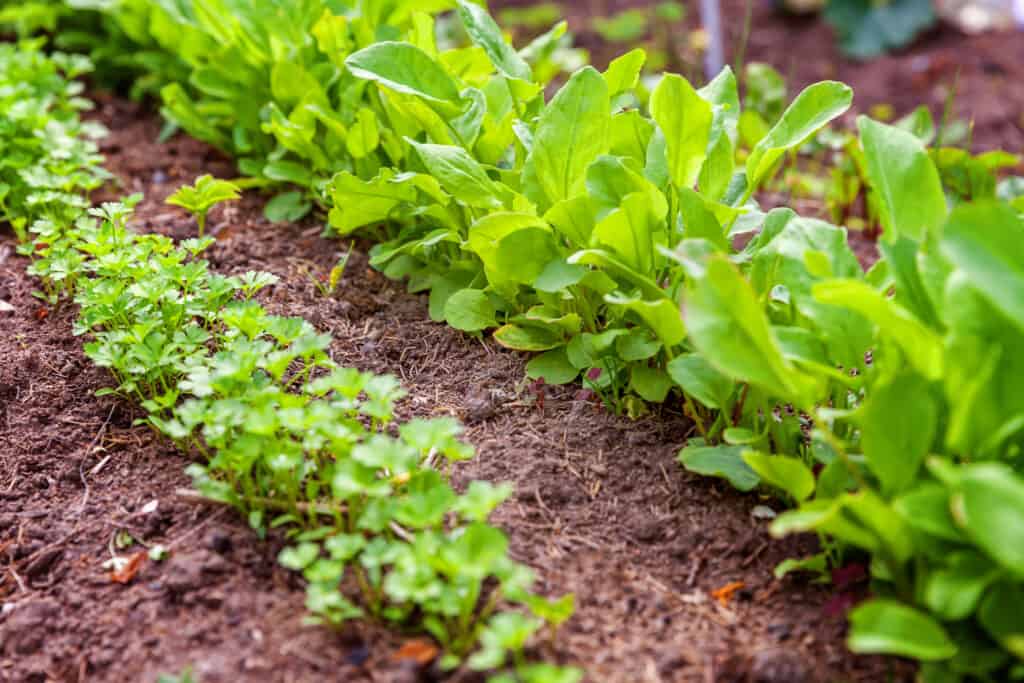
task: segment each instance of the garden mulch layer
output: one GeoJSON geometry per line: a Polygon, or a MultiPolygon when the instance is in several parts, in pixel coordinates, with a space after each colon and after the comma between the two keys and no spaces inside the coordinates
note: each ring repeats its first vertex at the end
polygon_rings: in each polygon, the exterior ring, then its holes
{"type": "MultiPolygon", "coordinates": [[[[691,431],[674,404],[643,420],[618,419],[571,388],[545,389],[542,399],[522,385],[524,357],[428,321],[426,301],[368,268],[365,246],[357,243],[337,294],[324,298],[312,281],[327,274],[346,245],[319,237],[322,224],[269,225],[260,213],[261,197],[250,197],[212,213],[210,226],[218,241],[209,253],[213,266],[226,274],[262,269],[282,278],[262,296],[271,313],[303,316],[334,336],[333,357],[342,363],[399,376],[410,394],[399,409],[400,417],[454,415],[463,420],[479,457],[456,468],[459,484],[474,478],[514,482],[517,493],[494,517],[509,535],[512,555],[535,569],[544,594],[576,593],[578,610],[553,644],[540,645],[537,656],[584,666],[593,682],[757,681],[766,683],[902,680],[909,670],[896,661],[852,656],[845,651],[842,605],[864,593],[863,583],[843,593],[794,578],[776,581],[771,572],[782,559],[814,550],[809,539],[773,541],[752,509],[772,503],[682,471],[674,456],[691,431]],[[732,584],[730,599],[716,600],[711,593],[732,584]]],[[[92,396],[108,379],[80,353],[81,339],[71,336],[71,309],[48,310],[30,295],[34,286],[8,232],[0,240],[0,298],[15,307],[0,319],[0,681],[145,681],[192,664],[200,681],[444,681],[437,673],[396,657],[404,637],[364,623],[339,633],[303,625],[301,581],[275,564],[280,539],[261,541],[230,510],[199,507],[175,498],[188,461],[145,427],[131,425],[140,414],[124,402],[92,396]],[[140,546],[118,549],[113,541],[121,530],[148,544],[163,544],[173,551],[164,562],[145,561],[131,583],[115,583],[103,565],[113,554],[132,555],[140,546]]],[[[231,177],[231,165],[202,144],[180,137],[158,145],[159,120],[118,100],[102,99],[97,116],[113,130],[102,148],[123,186],[108,193],[145,191],[134,226],[182,237],[193,234],[194,223],[161,201],[177,186],[204,172],[231,177]]]]}

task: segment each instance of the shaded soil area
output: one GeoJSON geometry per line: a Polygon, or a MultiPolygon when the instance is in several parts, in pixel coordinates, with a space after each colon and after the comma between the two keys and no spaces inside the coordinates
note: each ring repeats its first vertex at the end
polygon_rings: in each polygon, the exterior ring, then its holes
{"type": "MultiPolygon", "coordinates": [[[[214,267],[227,274],[266,269],[282,279],[262,297],[272,313],[303,316],[334,337],[333,356],[342,363],[399,376],[410,394],[399,407],[401,416],[454,414],[463,420],[479,456],[456,470],[459,483],[475,478],[514,482],[517,492],[494,518],[509,534],[513,556],[537,570],[539,590],[550,595],[575,592],[578,610],[553,644],[539,645],[538,656],[584,666],[593,682],[757,681],[767,683],[904,680],[909,669],[894,660],[854,657],[845,651],[842,611],[833,607],[864,594],[862,583],[845,594],[795,578],[776,581],[771,571],[783,559],[813,550],[809,540],[773,541],[753,508],[774,503],[683,472],[674,456],[691,430],[675,404],[639,422],[613,416],[569,389],[545,389],[542,400],[522,385],[524,357],[428,321],[426,301],[368,268],[365,246],[357,244],[337,294],[324,298],[312,281],[328,272],[346,245],[320,238],[321,224],[269,225],[260,212],[260,196],[212,212],[209,230],[219,239],[209,254],[214,267]],[[716,600],[711,593],[728,585],[728,599],[716,600]]],[[[42,311],[8,233],[0,241],[0,298],[14,305],[14,313],[0,313],[0,625],[0,681],[146,681],[191,664],[203,683],[235,681],[430,681],[438,675],[394,659],[403,637],[363,623],[338,634],[303,625],[301,582],[275,564],[278,540],[259,541],[232,512],[192,506],[175,498],[187,461],[144,427],[133,427],[134,408],[92,395],[107,379],[84,358],[70,332],[71,310],[42,311]],[[129,556],[141,547],[117,548],[119,532],[172,549],[169,560],[145,563],[131,584],[113,583],[103,564],[114,554],[129,556]]],[[[230,177],[231,165],[207,148],[182,137],[158,145],[159,120],[117,100],[103,100],[97,117],[113,129],[103,148],[124,192],[145,191],[134,226],[182,237],[194,234],[194,223],[161,201],[180,184],[206,172],[230,177]]]]}
{"type": "MultiPolygon", "coordinates": [[[[979,150],[1002,148],[1018,154],[1024,147],[1024,32],[1006,32],[969,36],[944,22],[901,51],[866,62],[847,59],[841,53],[831,27],[817,16],[796,16],[781,14],[767,0],[751,0],[752,28],[744,51],[743,28],[749,0],[721,0],[724,47],[728,64],[734,64],[740,51],[744,62],[758,61],[773,65],[788,81],[791,99],[802,88],[818,80],[833,79],[848,83],[855,91],[854,106],[847,120],[878,105],[890,105],[898,117],[927,104],[939,122],[945,103],[955,85],[953,116],[973,123],[972,145],[979,150]]],[[[608,17],[629,8],[654,8],[654,0],[575,0],[559,3],[577,44],[589,50],[594,64],[603,68],[609,60],[629,50],[632,45],[607,43],[593,28],[593,17],[608,17]]],[[[681,62],[670,63],[670,68],[699,79],[703,66],[688,47],[687,32],[700,27],[699,4],[684,1],[686,19],[673,30],[672,41],[679,49],[681,62]]],[[[495,0],[490,5],[496,8],[538,4],[533,0],[495,0]]]]}

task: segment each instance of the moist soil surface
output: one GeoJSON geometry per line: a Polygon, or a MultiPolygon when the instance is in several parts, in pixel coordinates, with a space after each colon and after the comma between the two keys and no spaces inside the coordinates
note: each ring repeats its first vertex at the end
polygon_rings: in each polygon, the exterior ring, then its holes
{"type": "MultiPolygon", "coordinates": [[[[458,467],[456,480],[512,481],[518,492],[494,517],[509,536],[512,556],[536,569],[539,589],[550,596],[576,593],[577,609],[554,643],[538,645],[536,656],[586,667],[588,681],[634,683],[688,681],[779,682],[910,680],[910,667],[898,661],[851,656],[845,649],[843,610],[867,592],[855,566],[842,590],[791,577],[776,581],[771,571],[783,559],[813,552],[813,539],[772,540],[758,513],[775,501],[735,493],[725,485],[684,472],[674,458],[692,428],[671,402],[640,421],[614,417],[576,388],[529,389],[524,383],[523,357],[429,321],[426,300],[368,268],[365,244],[356,243],[339,289],[325,297],[313,282],[325,276],[348,245],[320,238],[321,222],[270,225],[261,215],[262,198],[251,195],[211,214],[211,263],[223,273],[268,270],[282,279],[262,296],[271,313],[303,316],[334,337],[333,358],[361,369],[396,374],[408,391],[399,416],[456,415],[479,457],[458,467]],[[712,592],[734,587],[720,602],[712,592]]],[[[446,681],[438,672],[396,655],[409,636],[361,622],[338,632],[304,625],[302,581],[275,564],[280,538],[259,539],[233,511],[196,505],[178,498],[188,460],[146,427],[132,425],[141,414],[131,404],[93,396],[110,378],[87,360],[71,330],[73,309],[42,307],[9,232],[0,233],[0,299],[14,306],[0,318],[0,682],[148,681],[191,665],[203,683],[246,681],[446,681]],[[171,550],[164,562],[144,560],[130,583],[116,583],[104,564],[114,556],[142,558],[153,544],[171,550]]],[[[1024,68],[1024,41],[995,36],[967,39],[946,28],[930,35],[919,49],[862,66],[838,60],[829,30],[813,22],[785,23],[758,5],[748,55],[773,62],[797,85],[828,76],[852,82],[860,109],[885,101],[901,112],[920,102],[941,103],[952,72],[960,66],[961,114],[974,116],[979,146],[1021,150],[1024,93],[1014,73],[1024,68]]],[[[121,183],[104,194],[146,193],[133,226],[182,238],[195,234],[195,223],[161,200],[200,173],[234,176],[232,165],[212,149],[181,136],[159,145],[160,120],[134,105],[100,96],[96,117],[112,129],[102,148],[121,183]]],[[[727,27],[737,34],[743,5],[726,0],[727,27]]],[[[570,21],[594,3],[572,3],[570,21]]],[[[858,254],[870,261],[870,245],[858,245],[858,254]]]]}

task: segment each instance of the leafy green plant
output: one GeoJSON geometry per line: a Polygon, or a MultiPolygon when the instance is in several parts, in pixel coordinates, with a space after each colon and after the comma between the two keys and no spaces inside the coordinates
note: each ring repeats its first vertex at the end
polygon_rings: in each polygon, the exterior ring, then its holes
{"type": "Polygon", "coordinates": [[[210,175],[203,175],[196,179],[192,186],[182,186],[166,199],[166,203],[183,208],[196,218],[198,226],[198,234],[201,239],[204,235],[207,216],[210,210],[222,202],[240,199],[240,188],[231,182],[214,178],[210,175]]]}
{"type": "MultiPolygon", "coordinates": [[[[486,519],[511,492],[511,487],[472,481],[461,494],[449,484],[450,463],[472,457],[473,449],[458,439],[461,429],[453,420],[419,420],[393,425],[394,404],[403,394],[397,380],[337,366],[327,354],[332,340],[301,319],[270,316],[254,298],[277,279],[262,272],[229,278],[212,272],[199,255],[214,242],[209,238],[188,239],[177,245],[166,236],[133,234],[127,227],[136,198],[89,209],[83,194],[103,177],[93,169],[96,157],[86,143],[81,156],[67,157],[44,141],[74,142],[83,131],[71,103],[60,98],[72,90],[60,75],[61,61],[44,58],[33,44],[0,47],[0,92],[19,99],[0,108],[0,135],[11,131],[31,142],[16,158],[18,173],[10,174],[1,216],[34,234],[32,272],[44,280],[53,296],[72,297],[79,308],[75,334],[87,337],[85,355],[112,374],[116,386],[100,392],[137,400],[148,413],[144,420],[200,460],[188,469],[201,496],[237,507],[261,535],[276,527],[292,541],[279,557],[282,565],[303,572],[308,580],[308,608],[317,621],[334,626],[364,614],[431,633],[446,650],[442,665],[454,669],[472,655],[474,669],[516,672],[524,680],[579,680],[574,670],[528,664],[523,652],[531,636],[546,623],[557,626],[571,613],[572,599],[552,602],[531,593],[532,572],[508,558],[506,537],[486,519]],[[61,186],[74,191],[35,197],[55,158],[65,163],[61,186]],[[357,582],[357,594],[345,593],[349,578],[357,582]],[[511,604],[532,614],[531,618],[508,608],[511,604]],[[513,638],[507,626],[518,622],[513,638]]],[[[202,214],[224,190],[203,179],[178,198],[202,214]]]]}
{"type": "MultiPolygon", "coordinates": [[[[773,524],[774,533],[818,532],[823,554],[779,568],[824,568],[868,556],[875,597],[852,613],[851,648],[918,658],[925,680],[1010,680],[1021,675],[1019,619],[1022,515],[1020,360],[1024,294],[1019,197],[998,203],[997,173],[1010,158],[926,149],[936,127],[917,113],[896,127],[861,118],[858,135],[832,137],[821,131],[851,105],[851,89],[832,81],[810,85],[787,106],[781,77],[762,68],[744,108],[730,70],[698,90],[681,75],[665,74],[648,88],[639,80],[647,55],[634,49],[601,72],[583,65],[548,100],[542,55],[560,39],[559,28],[518,50],[479,5],[460,1],[457,16],[473,45],[440,49],[429,16],[408,14],[402,2],[389,17],[302,12],[316,3],[283,8],[287,22],[259,2],[238,11],[257,25],[255,55],[242,54],[239,24],[223,11],[223,59],[234,71],[196,76],[204,95],[179,96],[194,83],[168,85],[166,107],[186,128],[240,155],[243,171],[273,182],[292,182],[326,206],[332,232],[343,237],[360,230],[378,240],[370,262],[414,291],[430,291],[430,316],[473,334],[489,331],[505,347],[534,353],[528,374],[551,383],[586,382],[614,409],[635,413],[643,401],[681,400],[698,433],[678,454],[683,466],[748,490],[763,486],[794,506],[773,524]],[[764,211],[756,198],[805,147],[841,148],[851,165],[841,170],[836,202],[864,193],[868,218],[880,227],[882,260],[865,274],[847,244],[846,229],[781,208],[764,211]],[[259,47],[306,44],[301,72],[259,47]],[[228,113],[210,105],[243,98],[228,113]]],[[[162,328],[131,328],[119,289],[75,283],[98,343],[90,352],[114,370],[122,393],[147,399],[153,425],[209,458],[194,474],[203,493],[239,506],[257,529],[280,521],[296,540],[281,560],[307,574],[312,612],[334,624],[364,612],[403,624],[417,618],[449,651],[463,656],[479,638],[472,666],[515,660],[509,676],[548,676],[517,661],[531,617],[493,613],[490,598],[525,603],[535,618],[558,622],[559,610],[525,596],[523,572],[506,562],[500,532],[486,525],[487,512],[504,494],[498,486],[457,494],[435,463],[466,456],[451,423],[390,427],[395,383],[336,368],[325,353],[329,341],[302,324],[268,316],[252,298],[262,279],[162,277],[144,265],[150,252],[166,267],[205,273],[195,255],[154,238],[124,240],[123,209],[108,207],[98,227],[78,221],[99,267],[124,270],[141,316],[159,304],[163,320],[189,319],[193,335],[176,338],[162,328]],[[174,308],[191,299],[161,289],[198,285],[204,304],[193,312],[174,308]],[[344,426],[340,443],[311,422],[319,413],[344,426]],[[190,345],[214,350],[201,362],[191,361],[190,345]],[[357,594],[334,591],[344,578],[358,586],[357,594]],[[127,267],[113,253],[134,253],[127,267]]],[[[210,49],[208,20],[189,18],[202,50],[210,49]]],[[[52,246],[52,226],[32,226],[52,246]]],[[[44,267],[57,280],[68,267],[44,267]]]]}
{"type": "Polygon", "coordinates": [[[868,59],[905,46],[936,23],[937,19],[932,3],[928,0],[889,0],[885,2],[870,2],[866,0],[829,0],[825,6],[824,16],[837,32],[843,53],[859,59],[868,59]]]}

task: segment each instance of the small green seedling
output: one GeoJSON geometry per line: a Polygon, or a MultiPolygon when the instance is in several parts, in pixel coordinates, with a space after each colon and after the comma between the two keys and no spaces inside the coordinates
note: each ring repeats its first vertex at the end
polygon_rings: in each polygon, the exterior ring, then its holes
{"type": "Polygon", "coordinates": [[[222,202],[240,199],[240,188],[232,182],[213,178],[211,175],[203,175],[196,180],[194,186],[183,186],[165,200],[167,204],[178,206],[188,211],[196,218],[200,237],[204,236],[207,215],[212,208],[222,202]]]}
{"type": "Polygon", "coordinates": [[[322,279],[310,276],[314,284],[322,297],[326,298],[333,295],[343,277],[354,247],[354,242],[351,243],[348,251],[341,255],[335,266],[331,269],[326,277],[322,279]]]}
{"type": "Polygon", "coordinates": [[[157,678],[157,683],[197,683],[198,679],[194,675],[191,667],[186,667],[181,673],[176,675],[172,674],[162,674],[157,678]]]}

